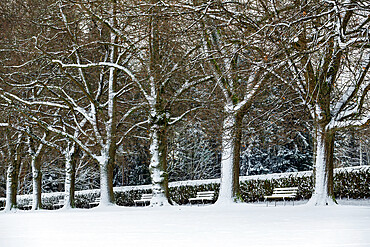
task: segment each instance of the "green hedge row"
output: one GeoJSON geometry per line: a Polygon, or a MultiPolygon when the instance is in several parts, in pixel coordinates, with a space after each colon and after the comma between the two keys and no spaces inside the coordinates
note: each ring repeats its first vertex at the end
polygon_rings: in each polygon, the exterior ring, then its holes
{"type": "MultiPolygon", "coordinates": [[[[264,201],[264,195],[271,194],[275,187],[298,187],[298,199],[310,199],[313,189],[313,181],[312,172],[298,172],[296,173],[273,174],[245,177],[240,177],[240,189],[241,199],[245,202],[249,202],[264,201]]],[[[334,176],[334,192],[336,198],[351,198],[355,199],[370,198],[370,166],[347,168],[336,169],[334,176]]],[[[211,190],[216,192],[216,198],[218,197],[219,185],[219,179],[212,179],[210,180],[175,182],[170,184],[170,197],[175,204],[181,205],[190,203],[188,199],[196,196],[197,191],[207,191],[211,190]]],[[[134,206],[134,199],[139,199],[142,193],[151,193],[150,185],[145,186],[123,187],[115,188],[115,194],[116,204],[122,206],[134,206]]],[[[99,195],[99,190],[92,190],[88,191],[80,191],[76,192],[76,206],[79,208],[89,208],[89,202],[94,201],[99,195]]],[[[43,194],[42,200],[44,209],[53,209],[53,205],[58,203],[58,200],[63,198],[63,192],[43,194]]],[[[31,198],[28,194],[23,196],[18,196],[18,203],[20,207],[27,205],[31,198]]],[[[0,199],[0,207],[4,207],[5,201],[0,199]]]]}

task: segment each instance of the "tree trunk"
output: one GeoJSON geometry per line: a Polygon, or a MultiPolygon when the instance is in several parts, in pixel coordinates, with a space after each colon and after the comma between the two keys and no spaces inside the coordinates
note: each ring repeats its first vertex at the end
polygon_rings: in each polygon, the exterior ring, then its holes
{"type": "MultiPolygon", "coordinates": [[[[102,154],[99,161],[100,165],[100,197],[101,201],[99,206],[106,206],[113,205],[115,202],[113,188],[113,171],[115,162],[116,152],[116,142],[117,110],[117,100],[116,96],[117,90],[117,71],[114,67],[110,67],[109,72],[108,99],[108,120],[106,123],[106,130],[107,132],[106,143],[101,153],[102,154]]],[[[117,26],[116,13],[116,1],[112,1],[112,5],[110,23],[113,27],[117,26]]],[[[112,45],[110,52],[110,63],[117,63],[118,53],[118,46],[112,45]]],[[[118,44],[118,36],[113,32],[111,32],[110,36],[111,44],[118,44]]]]}
{"type": "Polygon", "coordinates": [[[115,200],[114,201],[113,182],[113,163],[109,156],[105,156],[105,159],[103,159],[101,164],[100,165],[100,202],[99,206],[108,206],[114,204],[115,200]]]}
{"type": "Polygon", "coordinates": [[[150,150],[151,156],[150,169],[152,184],[153,197],[151,201],[151,206],[160,206],[169,205],[168,177],[167,170],[167,136],[166,138],[167,127],[154,124],[151,128],[151,135],[150,150]]]}
{"type": "Polygon", "coordinates": [[[42,178],[41,165],[41,161],[40,152],[32,157],[31,165],[32,169],[33,179],[33,193],[32,210],[37,210],[42,208],[41,192],[42,188],[42,178]]]}
{"type": "Polygon", "coordinates": [[[21,163],[21,153],[20,155],[21,149],[22,137],[23,136],[19,135],[15,145],[9,142],[9,138],[7,138],[7,142],[9,158],[10,159],[9,166],[7,170],[6,196],[6,200],[5,211],[9,211],[13,209],[13,208],[17,208],[17,197],[18,187],[19,175],[21,163]]]}
{"type": "Polygon", "coordinates": [[[219,196],[217,203],[218,204],[234,202],[240,199],[240,188],[239,184],[240,166],[240,153],[242,133],[242,124],[244,115],[248,105],[246,105],[236,112],[234,110],[230,111],[227,109],[232,109],[232,107],[228,106],[225,107],[225,111],[226,117],[223,122],[222,145],[221,177],[220,191],[219,196]]]}
{"type": "Polygon", "coordinates": [[[310,200],[309,199],[309,204],[316,205],[328,205],[335,204],[334,192],[333,187],[333,163],[334,141],[334,131],[326,130],[325,126],[318,125],[316,128],[316,152],[315,157],[314,178],[314,182],[315,186],[313,194],[310,200]]]}
{"type": "Polygon", "coordinates": [[[65,160],[66,158],[66,168],[65,166],[66,171],[65,186],[64,205],[63,208],[75,208],[75,175],[76,163],[79,151],[75,144],[71,144],[73,145],[67,150],[65,160]]]}
{"type": "Polygon", "coordinates": [[[216,204],[220,204],[234,202],[235,189],[235,185],[234,183],[236,179],[234,161],[235,154],[235,150],[234,129],[236,125],[236,118],[235,114],[226,112],[226,116],[223,123],[222,144],[222,149],[221,172],[221,179],[219,196],[216,204]]]}
{"type": "MultiPolygon", "coordinates": [[[[7,170],[7,174],[6,193],[6,202],[5,211],[9,211],[17,207],[17,199],[16,201],[17,194],[18,182],[18,178],[20,163],[18,160],[12,160],[9,164],[9,166],[7,170]]],[[[13,159],[13,156],[9,158],[13,159]]]]}
{"type": "Polygon", "coordinates": [[[240,200],[241,199],[240,194],[239,180],[240,170],[240,159],[242,132],[242,125],[244,114],[240,113],[239,112],[236,116],[234,131],[235,131],[234,136],[234,152],[233,165],[234,169],[233,174],[233,196],[235,199],[240,200]]]}

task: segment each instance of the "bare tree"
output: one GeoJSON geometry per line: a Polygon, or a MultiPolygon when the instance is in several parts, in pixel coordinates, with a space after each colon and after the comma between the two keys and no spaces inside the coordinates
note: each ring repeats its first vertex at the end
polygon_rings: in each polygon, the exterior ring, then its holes
{"type": "MultiPolygon", "coordinates": [[[[245,23],[241,25],[234,19],[235,11],[241,9],[240,3],[207,2],[207,3],[198,4],[201,13],[198,17],[200,21],[199,24],[202,30],[203,50],[207,57],[207,69],[214,79],[215,83],[219,88],[224,102],[223,115],[224,113],[222,140],[221,183],[219,198],[217,203],[226,203],[238,200],[239,196],[239,169],[243,119],[256,96],[261,90],[261,86],[265,81],[269,73],[265,71],[260,67],[251,62],[264,56],[262,40],[258,40],[261,29],[257,24],[251,23],[245,23]]],[[[251,16],[254,14],[251,6],[245,5],[245,10],[244,14],[251,16]]]]}
{"type": "Polygon", "coordinates": [[[3,157],[7,164],[6,183],[6,202],[5,211],[9,211],[17,208],[17,202],[18,180],[19,172],[21,164],[22,158],[22,139],[24,138],[23,134],[16,131],[11,131],[8,124],[2,124],[3,129],[1,133],[4,133],[4,139],[5,143],[4,148],[4,152],[2,149],[1,153],[3,157]]]}
{"type": "Polygon", "coordinates": [[[370,117],[367,106],[368,102],[370,83],[368,72],[370,66],[368,29],[370,20],[369,13],[369,3],[365,1],[313,1],[305,3],[299,3],[287,1],[279,5],[272,1],[263,1],[270,14],[271,23],[268,27],[267,34],[287,60],[277,62],[286,64],[286,70],[277,72],[268,67],[267,70],[273,72],[277,77],[291,86],[298,92],[302,101],[309,110],[314,121],[315,151],[315,190],[309,203],[316,205],[324,205],[331,204],[334,198],[333,189],[333,156],[335,132],[352,126],[362,126],[369,123],[370,117]]]}

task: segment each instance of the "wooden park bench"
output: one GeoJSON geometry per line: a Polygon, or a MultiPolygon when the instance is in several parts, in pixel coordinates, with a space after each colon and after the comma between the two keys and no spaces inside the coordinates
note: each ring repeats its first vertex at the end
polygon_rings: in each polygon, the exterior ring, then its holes
{"type": "Polygon", "coordinates": [[[100,197],[99,197],[95,198],[95,200],[93,202],[89,203],[89,207],[92,208],[90,207],[98,206],[100,203],[100,197]]]}
{"type": "Polygon", "coordinates": [[[28,201],[28,204],[21,206],[21,209],[29,210],[32,209],[33,200],[32,199],[28,201]]]}
{"type": "MultiPolygon", "coordinates": [[[[285,200],[286,198],[293,199],[297,197],[297,195],[298,187],[287,187],[285,188],[274,188],[272,195],[266,196],[264,196],[266,202],[268,207],[268,199],[279,199],[283,199],[285,206],[285,200]]],[[[294,199],[293,201],[293,207],[294,205],[294,199]]],[[[276,205],[276,200],[275,201],[275,207],[276,205]]]]}
{"type": "Polygon", "coordinates": [[[138,206],[138,203],[142,203],[144,207],[148,202],[149,204],[153,196],[152,194],[142,194],[140,199],[136,200],[134,200],[135,207],[136,206],[138,206]]]}
{"type": "Polygon", "coordinates": [[[63,199],[59,199],[58,203],[57,204],[53,204],[53,208],[55,209],[63,207],[65,203],[65,200],[63,199]]]}
{"type": "Polygon", "coordinates": [[[213,202],[214,200],[215,192],[213,191],[203,191],[201,192],[197,192],[196,197],[194,198],[190,198],[189,201],[190,204],[194,202],[199,201],[203,203],[203,205],[205,201],[208,201],[213,202]]]}

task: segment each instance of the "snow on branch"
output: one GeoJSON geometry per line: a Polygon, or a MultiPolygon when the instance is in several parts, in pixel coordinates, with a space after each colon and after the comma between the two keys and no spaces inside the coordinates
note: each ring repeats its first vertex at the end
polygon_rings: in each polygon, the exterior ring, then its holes
{"type": "Polygon", "coordinates": [[[326,129],[345,129],[349,127],[362,127],[370,124],[370,114],[357,120],[352,120],[352,119],[344,121],[331,121],[326,127],[326,129]]]}
{"type": "MultiPolygon", "coordinates": [[[[370,85],[370,81],[368,81],[364,82],[368,71],[370,67],[370,53],[368,52],[361,70],[358,77],[355,82],[354,85],[349,86],[345,93],[343,94],[341,98],[335,105],[333,109],[333,115],[338,121],[340,113],[343,116],[342,112],[346,107],[352,100],[356,95],[359,90],[363,95],[360,96],[361,99],[363,98],[368,91],[368,89],[367,89],[370,85]]],[[[357,108],[360,109],[362,104],[365,103],[362,101],[364,100],[359,100],[361,101],[356,103],[358,104],[357,108]]],[[[344,114],[344,116],[345,116],[349,114],[344,114]]]]}
{"type": "Polygon", "coordinates": [[[201,108],[203,107],[196,107],[191,109],[190,109],[185,112],[181,115],[177,117],[169,119],[172,120],[167,124],[172,125],[173,125],[180,121],[188,114],[192,112],[201,108]]]}
{"type": "Polygon", "coordinates": [[[58,60],[52,60],[53,63],[57,63],[58,64],[63,68],[88,68],[106,66],[111,67],[124,71],[131,79],[133,81],[139,86],[139,88],[148,102],[149,100],[150,102],[151,98],[147,93],[142,86],[140,82],[132,72],[127,68],[126,67],[115,63],[107,62],[92,63],[86,64],[64,64],[62,61],[58,60]]]}
{"type": "Polygon", "coordinates": [[[7,92],[5,92],[1,90],[1,93],[5,96],[9,96],[7,97],[6,98],[10,100],[9,97],[23,104],[30,106],[35,105],[54,107],[65,109],[69,109],[69,107],[61,104],[49,102],[41,101],[29,101],[22,99],[15,95],[7,92]]]}
{"type": "Polygon", "coordinates": [[[128,130],[125,132],[123,136],[125,136],[135,128],[140,126],[141,125],[148,123],[150,122],[147,120],[140,122],[134,125],[128,130]]]}
{"type": "Polygon", "coordinates": [[[176,92],[173,98],[174,100],[170,103],[173,103],[175,99],[176,99],[180,96],[187,90],[191,88],[193,86],[197,85],[197,84],[205,82],[212,79],[214,77],[212,76],[207,76],[196,80],[190,81],[192,80],[187,80],[176,92]]]}

